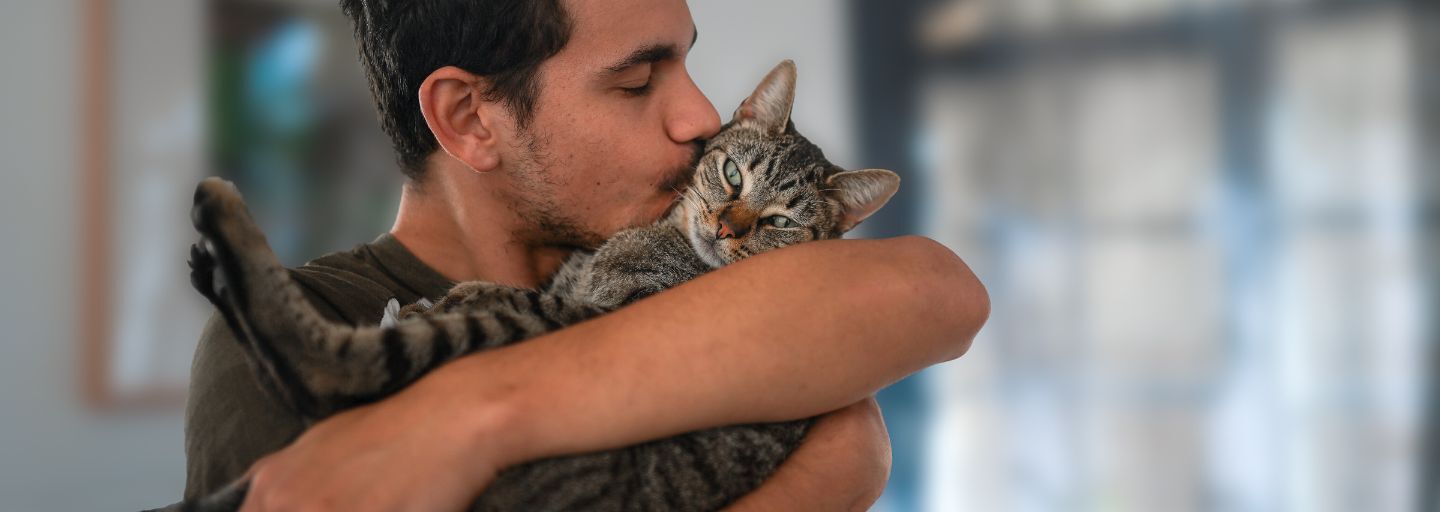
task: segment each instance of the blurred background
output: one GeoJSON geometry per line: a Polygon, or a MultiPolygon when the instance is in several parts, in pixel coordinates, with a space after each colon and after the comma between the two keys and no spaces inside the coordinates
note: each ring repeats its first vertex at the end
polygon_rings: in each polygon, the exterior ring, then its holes
{"type": "MultiPolygon", "coordinates": [[[[906,178],[900,196],[865,226],[870,237],[916,232],[942,241],[970,263],[992,293],[993,316],[968,355],[901,382],[881,394],[896,453],[892,483],[876,510],[1093,511],[1162,510],[1273,511],[1440,510],[1435,303],[1440,233],[1440,15],[1432,2],[1389,0],[735,0],[690,2],[701,40],[688,60],[693,76],[723,114],[731,111],[775,61],[793,57],[801,69],[794,120],[840,166],[893,168],[906,178]]],[[[6,3],[0,22],[0,147],[7,184],[0,187],[0,326],[0,510],[130,510],[172,503],[183,487],[182,407],[190,357],[208,308],[186,281],[189,191],[201,176],[219,174],[239,182],[284,261],[292,264],[371,240],[390,225],[400,184],[388,141],[379,131],[345,20],[332,0],[20,0],[6,3]]]]}

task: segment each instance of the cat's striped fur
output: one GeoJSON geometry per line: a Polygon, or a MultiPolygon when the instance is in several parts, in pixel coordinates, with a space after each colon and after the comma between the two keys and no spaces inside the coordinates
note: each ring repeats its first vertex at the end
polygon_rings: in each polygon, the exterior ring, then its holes
{"type": "MultiPolygon", "coordinates": [[[[430,309],[412,307],[388,327],[357,327],[326,322],[306,301],[247,214],[239,194],[227,183],[213,178],[200,183],[192,219],[204,238],[192,252],[192,284],[216,305],[245,347],[265,387],[311,422],[395,392],[437,366],[457,356],[524,340],[604,313],[744,257],[804,241],[839,237],[886,202],[898,186],[898,176],[883,170],[843,171],[827,161],[820,150],[797,133],[789,119],[794,93],[795,67],[787,60],[775,68],[706,147],[692,185],[669,217],[651,226],[621,231],[596,251],[572,257],[544,291],[511,288],[482,282],[461,283],[430,309]]],[[[801,441],[810,420],[717,428],[603,453],[543,460],[508,469],[481,495],[474,510],[717,510],[758,486],[801,441]]],[[[183,510],[234,510],[243,498],[247,483],[239,482],[204,500],[177,504],[183,510]]]]}

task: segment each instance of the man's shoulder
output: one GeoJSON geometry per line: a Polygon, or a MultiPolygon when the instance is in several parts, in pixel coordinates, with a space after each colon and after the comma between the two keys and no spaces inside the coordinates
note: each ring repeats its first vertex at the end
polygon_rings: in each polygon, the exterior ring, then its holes
{"type": "Polygon", "coordinates": [[[290,270],[290,275],[316,307],[333,320],[356,324],[371,324],[379,322],[386,304],[392,297],[405,305],[423,298],[436,299],[449,288],[450,283],[420,262],[392,237],[383,236],[374,242],[358,245],[351,249],[327,254],[290,270]]]}
{"type": "Polygon", "coordinates": [[[383,311],[386,301],[395,296],[396,283],[387,278],[356,254],[358,247],[354,250],[331,253],[296,267],[288,269],[291,277],[317,309],[332,320],[355,324],[379,322],[379,314],[368,314],[383,311]]]}

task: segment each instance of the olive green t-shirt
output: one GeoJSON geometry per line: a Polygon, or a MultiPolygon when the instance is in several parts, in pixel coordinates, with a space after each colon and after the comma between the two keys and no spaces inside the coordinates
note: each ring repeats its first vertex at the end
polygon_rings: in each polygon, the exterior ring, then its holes
{"type": "MultiPolygon", "coordinates": [[[[185,447],[187,463],[186,499],[207,495],[242,475],[256,460],[289,444],[304,428],[300,418],[264,393],[234,334],[218,313],[211,316],[201,336],[194,356],[185,420],[185,447]]],[[[324,256],[291,270],[291,275],[319,311],[332,320],[355,325],[378,324],[388,299],[395,298],[402,304],[412,303],[422,298],[439,299],[454,283],[420,261],[393,236],[385,234],[368,244],[324,256]]]]}

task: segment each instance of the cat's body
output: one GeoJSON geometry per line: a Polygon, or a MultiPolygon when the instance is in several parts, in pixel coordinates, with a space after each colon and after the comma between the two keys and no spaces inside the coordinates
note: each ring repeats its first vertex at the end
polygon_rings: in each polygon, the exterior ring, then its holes
{"type": "MultiPolygon", "coordinates": [[[[788,123],[796,72],[788,61],[778,66],[736,112],[735,119],[707,144],[693,184],[671,215],[653,225],[619,232],[593,253],[579,254],[566,263],[544,292],[477,282],[462,283],[430,308],[410,307],[385,327],[355,327],[328,323],[311,307],[275,258],[232,186],[220,180],[205,180],[197,190],[194,221],[204,240],[192,252],[192,284],[216,305],[246,349],[265,387],[311,422],[344,409],[383,398],[454,357],[524,340],[600,315],[755,253],[809,240],[836,238],[877,209],[893,194],[899,179],[885,170],[844,171],[831,164],[788,123]]],[[[783,423],[733,426],[700,431],[612,451],[536,461],[504,470],[477,501],[474,510],[717,510],[760,485],[802,440],[810,419],[783,423]]],[[[232,510],[238,507],[248,484],[242,481],[202,500],[177,504],[181,510],[232,510]]]]}

